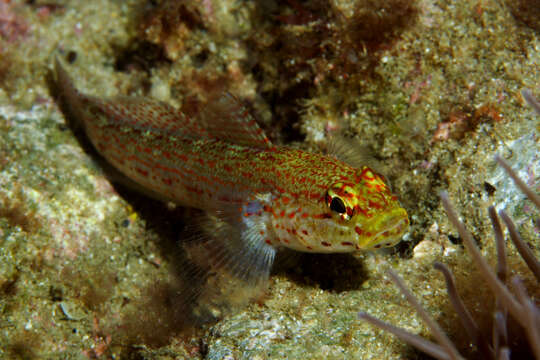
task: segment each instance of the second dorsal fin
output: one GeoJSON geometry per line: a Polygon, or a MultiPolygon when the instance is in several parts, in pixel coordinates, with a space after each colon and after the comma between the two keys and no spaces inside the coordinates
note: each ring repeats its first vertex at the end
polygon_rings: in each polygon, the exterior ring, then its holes
{"type": "Polygon", "coordinates": [[[274,147],[266,136],[264,132],[259,126],[252,112],[234,96],[228,92],[224,92],[204,105],[199,111],[196,117],[200,126],[205,129],[210,137],[221,140],[240,145],[249,146],[268,149],[274,147]]]}

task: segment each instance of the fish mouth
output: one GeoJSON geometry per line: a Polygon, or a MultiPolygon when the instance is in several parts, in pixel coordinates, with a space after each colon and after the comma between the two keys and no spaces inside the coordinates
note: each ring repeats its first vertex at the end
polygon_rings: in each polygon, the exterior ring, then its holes
{"type": "Polygon", "coordinates": [[[366,231],[371,235],[366,239],[363,248],[373,248],[390,247],[396,245],[401,239],[407,230],[409,225],[409,220],[406,211],[402,208],[397,208],[368,226],[367,229],[374,229],[371,231],[366,231]]]}

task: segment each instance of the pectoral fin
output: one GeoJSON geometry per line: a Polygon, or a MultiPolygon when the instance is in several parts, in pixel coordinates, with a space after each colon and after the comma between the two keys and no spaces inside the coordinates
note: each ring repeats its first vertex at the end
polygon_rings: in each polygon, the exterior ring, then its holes
{"type": "Polygon", "coordinates": [[[184,274],[187,282],[194,285],[187,290],[185,300],[193,303],[195,317],[202,321],[220,316],[225,310],[244,305],[257,296],[265,289],[276,251],[274,247],[265,243],[260,231],[263,225],[251,220],[247,222],[236,211],[226,210],[197,219],[188,226],[186,238],[180,242],[188,264],[185,268],[190,270],[184,274]]]}

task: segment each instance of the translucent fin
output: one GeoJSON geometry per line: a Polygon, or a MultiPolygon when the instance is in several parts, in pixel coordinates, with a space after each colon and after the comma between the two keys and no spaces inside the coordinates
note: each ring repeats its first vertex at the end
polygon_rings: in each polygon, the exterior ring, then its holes
{"type": "Polygon", "coordinates": [[[197,118],[202,127],[204,127],[212,137],[235,144],[260,148],[272,148],[273,146],[263,131],[259,126],[252,112],[236,98],[231,94],[226,92],[208,102],[200,111],[197,118]]]}
{"type": "MultiPolygon", "coordinates": [[[[124,317],[109,330],[115,334],[114,340],[124,344],[151,344],[155,346],[163,346],[179,334],[188,334],[199,329],[203,324],[216,321],[228,314],[243,307],[249,302],[260,297],[266,288],[269,272],[273,262],[275,250],[264,242],[256,231],[239,220],[235,224],[230,222],[234,217],[228,210],[222,211],[222,216],[208,216],[196,210],[189,210],[190,215],[186,220],[190,222],[184,230],[180,245],[176,250],[168,249],[170,262],[169,277],[161,277],[142,292],[144,295],[130,303],[124,317]]],[[[256,229],[259,225],[251,223],[256,229]]]]}
{"type": "Polygon", "coordinates": [[[344,137],[340,135],[334,135],[329,138],[327,150],[328,155],[332,156],[341,161],[357,169],[360,169],[364,166],[368,166],[377,168],[377,161],[369,154],[371,153],[367,147],[362,145],[358,140],[344,137]]]}
{"type": "Polygon", "coordinates": [[[193,119],[185,115],[180,111],[166,103],[149,98],[135,97],[119,96],[111,99],[104,99],[92,98],[98,108],[109,116],[112,121],[116,121],[137,129],[158,133],[162,133],[168,136],[176,136],[197,139],[211,138],[207,130],[193,119]]]}
{"type": "Polygon", "coordinates": [[[192,117],[166,103],[148,98],[120,96],[112,98],[101,98],[84,95],[77,91],[68,75],[57,58],[55,62],[56,85],[60,94],[77,121],[91,121],[95,119],[91,114],[93,106],[105,113],[111,122],[116,122],[136,129],[149,130],[155,133],[162,133],[167,136],[173,136],[186,137],[192,139],[217,139],[240,145],[269,149],[273,146],[249,109],[230,93],[224,92],[200,106],[199,111],[192,117]]]}
{"type": "Polygon", "coordinates": [[[229,309],[245,305],[255,297],[259,296],[266,286],[275,255],[275,248],[265,243],[261,233],[262,223],[251,220],[247,221],[239,215],[238,210],[229,209],[221,211],[215,215],[208,215],[195,220],[187,229],[187,238],[182,241],[182,247],[189,265],[184,268],[192,269],[190,273],[186,273],[189,284],[198,284],[198,286],[190,286],[185,299],[195,304],[194,315],[200,321],[210,320],[220,316],[229,309]]]}
{"type": "Polygon", "coordinates": [[[52,84],[61,101],[63,111],[69,113],[70,126],[77,128],[98,119],[95,113],[100,111],[106,114],[108,121],[140,130],[163,134],[167,136],[175,136],[196,139],[212,138],[205,129],[193,119],[166,103],[149,98],[120,96],[109,98],[100,98],[83,94],[75,88],[71,79],[58,58],[55,58],[55,80],[52,84]]]}
{"type": "Polygon", "coordinates": [[[340,135],[333,135],[328,142],[327,154],[357,169],[360,169],[366,166],[377,172],[379,176],[383,178],[385,183],[391,188],[391,186],[386,175],[379,170],[383,167],[378,160],[371,156],[371,152],[367,147],[362,145],[358,140],[350,138],[346,138],[340,135]]]}

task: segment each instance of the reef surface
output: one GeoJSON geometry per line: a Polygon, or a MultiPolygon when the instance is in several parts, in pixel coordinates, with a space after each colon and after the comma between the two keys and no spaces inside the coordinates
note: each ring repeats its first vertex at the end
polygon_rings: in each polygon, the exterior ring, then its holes
{"type": "MultiPolygon", "coordinates": [[[[445,189],[487,258],[494,259],[494,244],[486,207],[493,203],[510,214],[534,253],[540,255],[539,231],[532,220],[540,216],[493,160],[496,153],[504,157],[533,190],[539,192],[539,118],[520,96],[525,87],[540,97],[540,9],[534,0],[525,12],[526,1],[466,0],[336,0],[239,2],[231,0],[171,1],[126,0],[64,1],[0,0],[0,342],[0,358],[48,359],[121,358],[170,359],[383,359],[426,358],[421,353],[356,318],[360,310],[427,338],[428,330],[384,273],[390,268],[399,273],[423,304],[462,349],[468,346],[447,299],[443,276],[432,268],[434,260],[447,263],[456,276],[458,289],[474,313],[487,318],[482,283],[441,205],[437,192],[445,189]],[[226,89],[251,103],[269,137],[274,143],[324,152],[330,132],[342,133],[355,138],[366,159],[386,175],[411,218],[411,229],[401,244],[391,251],[346,255],[297,255],[278,262],[265,292],[253,303],[220,316],[220,320],[180,334],[170,313],[169,283],[173,281],[175,248],[190,214],[189,210],[167,206],[110,182],[95,160],[81,148],[50,93],[48,79],[55,56],[61,57],[80,90],[101,96],[124,95],[151,96],[192,112],[209,93],[226,89]]],[[[508,246],[511,272],[521,275],[537,303],[540,291],[512,246],[508,246]]]]}

